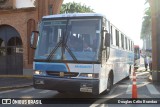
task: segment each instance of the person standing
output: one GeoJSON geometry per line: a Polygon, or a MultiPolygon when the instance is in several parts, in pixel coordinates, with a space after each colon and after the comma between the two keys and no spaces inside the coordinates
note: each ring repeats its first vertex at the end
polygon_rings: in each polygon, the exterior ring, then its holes
{"type": "Polygon", "coordinates": [[[145,71],[147,71],[148,65],[148,60],[147,56],[144,56],[144,61],[145,67],[145,71]]]}
{"type": "Polygon", "coordinates": [[[150,55],[149,60],[149,68],[151,72],[152,70],[152,57],[150,55]]]}

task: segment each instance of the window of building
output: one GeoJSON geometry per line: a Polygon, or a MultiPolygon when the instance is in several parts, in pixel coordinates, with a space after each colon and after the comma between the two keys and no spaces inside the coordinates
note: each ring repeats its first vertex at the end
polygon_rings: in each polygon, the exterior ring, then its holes
{"type": "Polygon", "coordinates": [[[53,13],[53,5],[51,3],[48,8],[49,8],[48,11],[49,11],[49,15],[52,15],[53,13]]]}

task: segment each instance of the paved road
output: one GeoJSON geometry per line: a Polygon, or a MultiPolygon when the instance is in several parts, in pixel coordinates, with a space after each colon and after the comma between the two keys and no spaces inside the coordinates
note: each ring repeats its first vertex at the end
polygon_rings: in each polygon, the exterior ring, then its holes
{"type": "MultiPolygon", "coordinates": [[[[80,104],[71,104],[73,105],[68,104],[52,105],[52,107],[55,106],[55,107],[60,106],[68,106],[92,107],[113,107],[117,107],[121,106],[126,107],[131,107],[136,105],[134,104],[126,105],[120,104],[122,105],[112,104],[106,104],[106,101],[111,100],[109,101],[114,101],[115,98],[125,98],[129,99],[131,98],[132,90],[131,92],[132,86],[132,81],[130,80],[124,80],[114,85],[114,86],[112,91],[108,94],[96,96],[93,96],[89,94],[79,94],[67,93],[63,94],[56,92],[58,91],[45,90],[35,89],[31,87],[30,88],[14,89],[16,90],[1,91],[0,94],[0,98],[50,98],[54,100],[53,102],[55,102],[55,98],[67,99],[71,102],[76,103],[77,103],[74,99],[78,98],[82,98],[83,99],[82,101],[85,99],[85,101],[90,101],[90,103],[83,104],[85,102],[83,102],[80,104]],[[94,99],[97,98],[99,99],[94,99]]],[[[154,84],[148,81],[149,72],[138,72],[136,73],[137,77],[137,82],[138,94],[138,98],[160,98],[160,85],[158,84],[154,84]]],[[[152,106],[152,104],[146,105],[142,104],[144,105],[138,105],[141,107],[148,107],[152,106]]],[[[158,107],[158,104],[154,104],[154,107],[156,106],[158,107]]],[[[16,105],[16,107],[18,106],[20,107],[23,105],[16,105]]],[[[32,106],[36,107],[34,106],[40,107],[36,105],[32,105],[32,106]]],[[[14,105],[10,106],[13,107],[13,106],[14,105]]]]}

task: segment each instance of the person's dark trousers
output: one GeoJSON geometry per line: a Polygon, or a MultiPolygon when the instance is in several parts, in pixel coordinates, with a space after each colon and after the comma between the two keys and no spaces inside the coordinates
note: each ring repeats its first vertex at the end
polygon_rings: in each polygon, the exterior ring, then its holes
{"type": "Polygon", "coordinates": [[[145,64],[145,70],[147,71],[148,64],[145,64]]]}
{"type": "Polygon", "coordinates": [[[152,63],[149,64],[150,73],[152,76],[152,63]]]}

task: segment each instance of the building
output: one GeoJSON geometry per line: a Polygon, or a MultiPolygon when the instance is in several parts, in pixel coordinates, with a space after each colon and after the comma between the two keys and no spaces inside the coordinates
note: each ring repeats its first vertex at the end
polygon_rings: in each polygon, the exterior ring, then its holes
{"type": "Polygon", "coordinates": [[[33,61],[34,51],[30,46],[30,37],[31,33],[33,30],[37,30],[38,23],[39,23],[43,15],[56,14],[60,12],[60,8],[62,4],[63,0],[0,0],[0,75],[27,75],[32,74],[32,69],[33,61]]]}

